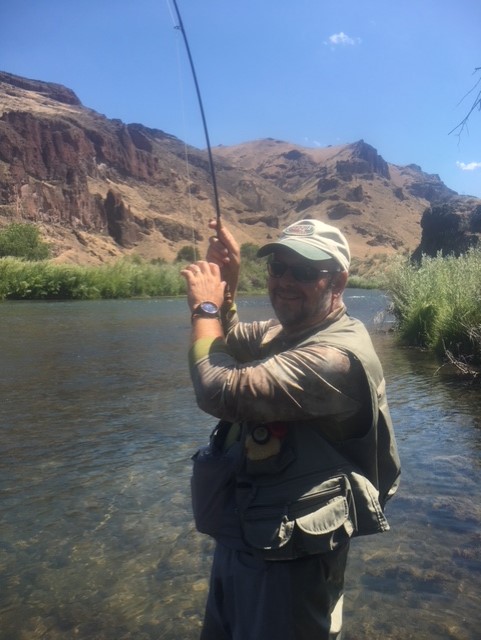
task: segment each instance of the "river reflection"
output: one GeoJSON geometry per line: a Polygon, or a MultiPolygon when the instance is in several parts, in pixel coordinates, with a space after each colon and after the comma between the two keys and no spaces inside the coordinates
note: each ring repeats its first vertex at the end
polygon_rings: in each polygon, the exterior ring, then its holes
{"type": "MultiPolygon", "coordinates": [[[[198,637],[210,564],[211,542],[192,528],[188,487],[191,453],[205,441],[213,421],[195,408],[185,360],[189,325],[184,299],[72,303],[6,303],[1,305],[0,351],[3,360],[0,374],[2,450],[0,461],[0,640],[158,640],[193,640],[198,637]]],[[[478,388],[447,380],[437,373],[438,365],[426,354],[394,347],[392,333],[372,333],[385,370],[403,466],[402,488],[386,512],[392,527],[390,533],[354,540],[347,575],[346,640],[478,639],[481,620],[478,603],[481,566],[481,402],[478,388]]],[[[371,321],[387,302],[379,293],[347,291],[349,310],[375,328],[371,321]]],[[[270,317],[267,300],[250,298],[240,302],[243,319],[270,317]]]]}

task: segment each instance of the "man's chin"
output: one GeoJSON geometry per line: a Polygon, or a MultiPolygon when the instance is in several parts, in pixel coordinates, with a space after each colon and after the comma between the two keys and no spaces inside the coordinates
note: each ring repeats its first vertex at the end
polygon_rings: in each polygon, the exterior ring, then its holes
{"type": "Polygon", "coordinates": [[[302,322],[302,315],[299,311],[295,311],[291,309],[287,309],[280,306],[274,307],[274,309],[277,318],[283,327],[287,328],[295,326],[302,322]]]}

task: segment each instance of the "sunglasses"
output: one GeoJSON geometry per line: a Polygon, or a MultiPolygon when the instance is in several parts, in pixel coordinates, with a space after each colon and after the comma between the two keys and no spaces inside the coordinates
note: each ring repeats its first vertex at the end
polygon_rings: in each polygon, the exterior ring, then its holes
{"type": "Polygon", "coordinates": [[[272,261],[267,264],[269,276],[276,278],[280,278],[289,270],[293,278],[297,281],[303,283],[310,283],[318,281],[326,274],[335,273],[335,271],[324,269],[320,269],[311,265],[297,264],[289,265],[279,261],[272,261]]]}

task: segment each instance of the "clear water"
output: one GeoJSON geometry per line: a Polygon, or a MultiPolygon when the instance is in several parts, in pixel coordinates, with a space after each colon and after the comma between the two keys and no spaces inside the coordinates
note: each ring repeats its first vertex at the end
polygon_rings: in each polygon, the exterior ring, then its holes
{"type": "MultiPolygon", "coordinates": [[[[198,637],[206,593],[212,546],[209,540],[195,531],[191,520],[189,491],[190,455],[205,441],[214,421],[195,407],[186,364],[189,324],[185,300],[171,300],[47,303],[7,303],[0,305],[0,431],[0,640],[193,640],[198,637]]],[[[437,365],[427,354],[396,348],[391,333],[374,333],[374,340],[384,366],[403,465],[402,489],[387,510],[392,532],[353,541],[347,576],[346,640],[449,640],[476,640],[480,637],[481,510],[481,400],[478,388],[450,380],[437,373],[437,365]]],[[[348,309],[375,329],[372,320],[387,302],[380,293],[349,290],[347,297],[348,309]]],[[[268,302],[261,297],[241,300],[241,316],[247,320],[271,315],[268,302]]]]}

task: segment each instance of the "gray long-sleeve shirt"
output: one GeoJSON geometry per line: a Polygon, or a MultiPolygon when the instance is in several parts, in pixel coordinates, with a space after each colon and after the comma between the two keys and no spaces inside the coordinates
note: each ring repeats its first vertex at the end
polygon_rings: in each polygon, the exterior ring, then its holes
{"type": "Polygon", "coordinates": [[[361,422],[358,417],[369,397],[361,365],[349,354],[337,348],[311,342],[305,338],[315,334],[344,315],[344,307],[332,314],[319,326],[297,335],[286,335],[279,323],[273,320],[241,324],[235,311],[224,322],[226,340],[200,339],[193,345],[190,355],[191,374],[199,407],[213,416],[235,422],[245,421],[257,423],[292,422],[325,417],[326,436],[337,441],[358,435],[356,429],[361,422]]]}

